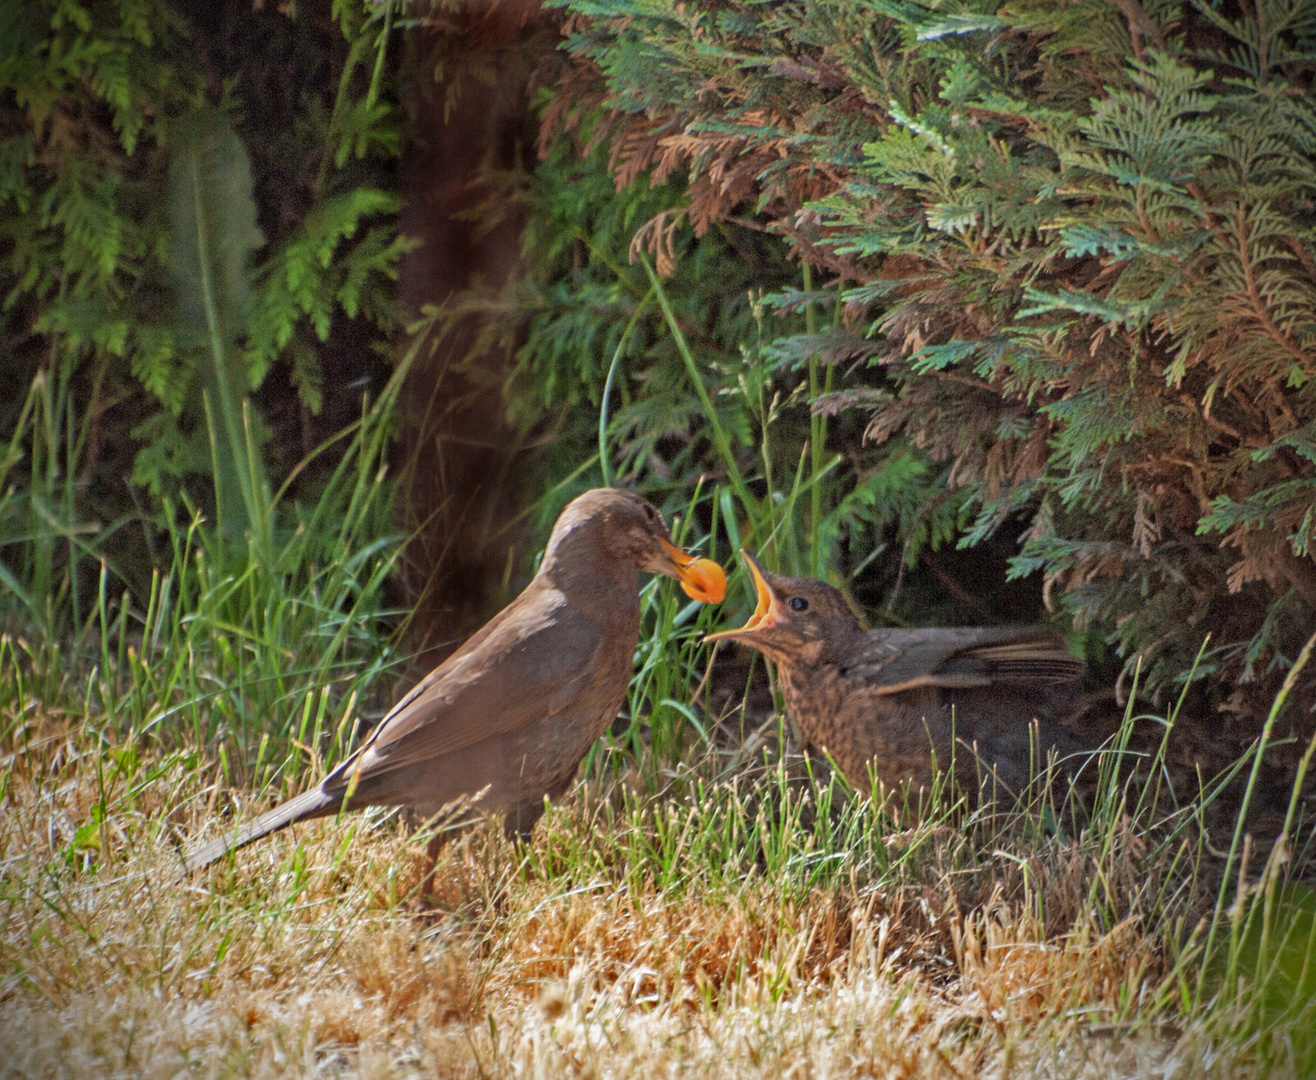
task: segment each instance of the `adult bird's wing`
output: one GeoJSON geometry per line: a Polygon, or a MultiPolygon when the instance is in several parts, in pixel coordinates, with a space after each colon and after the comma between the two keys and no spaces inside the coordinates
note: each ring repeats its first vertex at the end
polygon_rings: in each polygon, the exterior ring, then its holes
{"type": "Polygon", "coordinates": [[[923,687],[962,689],[991,686],[1020,686],[1058,685],[1075,682],[1085,670],[1084,662],[1073,656],[1061,638],[1045,631],[1009,627],[872,631],[866,659],[873,668],[879,685],[875,692],[885,696],[923,687]]]}
{"type": "Polygon", "coordinates": [[[604,628],[573,610],[559,591],[545,589],[512,604],[420,683],[388,714],[362,748],[325,779],[328,789],[347,785],[353,776],[374,776],[453,752],[567,709],[598,674],[600,656],[608,643],[604,628]]]}

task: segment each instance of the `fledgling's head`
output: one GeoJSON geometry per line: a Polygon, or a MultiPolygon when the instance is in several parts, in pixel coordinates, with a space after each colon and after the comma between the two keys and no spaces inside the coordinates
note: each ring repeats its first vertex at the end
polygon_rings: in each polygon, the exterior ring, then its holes
{"type": "Polygon", "coordinates": [[[637,494],[614,488],[595,488],[577,497],[563,510],[553,528],[544,559],[545,566],[589,560],[591,566],[604,559],[606,567],[628,566],[639,572],[659,573],[678,580],[687,595],[702,602],[717,603],[725,597],[725,574],[717,564],[708,559],[688,554],[675,546],[658,510],[637,494]]]}
{"type": "Polygon", "coordinates": [[[730,640],[758,649],[776,662],[818,659],[829,643],[859,632],[862,628],[839,590],[817,579],[787,577],[766,571],[752,555],[742,550],[741,555],[749,570],[756,589],[756,608],[743,627],[708,635],[704,641],[730,640]]]}

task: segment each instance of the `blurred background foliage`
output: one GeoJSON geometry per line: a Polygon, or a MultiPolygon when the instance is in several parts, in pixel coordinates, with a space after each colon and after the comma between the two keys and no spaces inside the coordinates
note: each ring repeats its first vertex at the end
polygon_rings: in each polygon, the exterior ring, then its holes
{"type": "MultiPolygon", "coordinates": [[[[1175,690],[1210,632],[1199,700],[1252,730],[1310,628],[1316,593],[1311,555],[1316,272],[1315,15],[1302,0],[1273,0],[1245,11],[1208,3],[920,4],[896,0],[420,3],[337,0],[283,4],[39,0],[0,9],[0,335],[0,609],[32,658],[66,650],[105,669],[185,640],[190,669],[157,693],[229,703],[193,720],[201,737],[244,731],[243,767],[268,778],[267,719],[315,753],[339,753],[352,736],[347,711],[411,653],[432,661],[521,588],[558,509],[579,490],[608,480],[641,490],[678,521],[680,535],[726,563],[743,544],[780,569],[828,577],[876,624],[1056,621],[1107,687],[1141,659],[1146,693],[1175,690]]],[[[700,663],[690,636],[749,602],[735,590],[725,611],[696,613],[656,590],[631,714],[698,720],[675,684],[700,663]]],[[[160,716],[110,687],[105,695],[149,726],[160,716]]]]}
{"type": "MultiPolygon", "coordinates": [[[[397,323],[394,284],[399,256],[408,246],[397,230],[396,160],[400,119],[384,51],[390,9],[341,4],[295,19],[236,3],[198,7],[126,2],[6,4],[0,77],[4,140],[0,152],[0,242],[4,271],[3,431],[11,439],[33,421],[31,390],[60,403],[59,415],[43,415],[45,446],[14,444],[8,466],[33,474],[8,506],[19,547],[5,561],[31,558],[26,530],[40,532],[54,482],[69,485],[73,524],[90,527],[116,574],[140,590],[154,565],[149,530],[114,528],[132,518],[159,524],[164,501],[188,497],[233,538],[251,532],[266,549],[271,541],[255,488],[288,477],[300,460],[359,418],[363,389],[380,390],[390,375],[383,349],[397,323]]],[[[49,593],[54,579],[40,579],[30,600],[49,593]]],[[[299,476],[299,489],[315,486],[318,470],[299,476]]]]}
{"type": "MultiPolygon", "coordinates": [[[[303,735],[287,698],[325,680],[352,698],[391,664],[385,590],[399,548],[386,462],[404,365],[394,357],[398,260],[411,245],[398,228],[397,158],[402,120],[395,66],[386,62],[398,6],[326,3],[286,12],[240,2],[195,6],[140,0],[39,2],[0,6],[0,265],[4,364],[0,368],[0,615],[10,643],[6,655],[61,700],[61,685],[97,664],[100,700],[82,703],[139,727],[168,732],[190,725],[200,744],[223,732],[239,738],[242,763],[265,752],[262,733],[303,735]]],[[[306,715],[324,719],[327,698],[306,715]]]]}

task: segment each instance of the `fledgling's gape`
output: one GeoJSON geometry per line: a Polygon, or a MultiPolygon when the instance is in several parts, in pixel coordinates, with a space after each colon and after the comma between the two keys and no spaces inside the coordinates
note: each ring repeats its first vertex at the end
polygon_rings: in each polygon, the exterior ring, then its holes
{"type": "Polygon", "coordinates": [[[1062,758],[1092,749],[1059,721],[1074,703],[1076,684],[1086,667],[1057,636],[1040,628],[863,629],[838,590],[813,578],[789,578],[767,572],[751,555],[742,552],[757,589],[757,607],[744,627],[707,636],[706,640],[731,639],[759,650],[776,663],[779,683],[788,709],[810,742],[830,755],[852,786],[871,795],[872,774],[889,790],[909,781],[915,789],[932,785],[934,759],[943,770],[954,760],[956,781],[969,795],[1019,795],[1052,754],[1062,758]]]}
{"type": "Polygon", "coordinates": [[[626,692],[640,627],[638,572],[660,573],[677,579],[691,598],[716,604],[725,595],[725,576],[718,565],[675,548],[658,511],[640,496],[621,490],[601,487],[573,499],[556,521],[540,569],[523,592],[398,702],[361,747],[314,788],[187,855],[186,873],[208,865],[230,851],[301,820],[335,814],[347,804],[352,810],[374,805],[407,807],[423,819],[481,791],[480,810],[504,814],[507,834],[528,834],[543,811],[545,797],[557,797],[569,787],[581,759],[617,716],[626,692]]]}

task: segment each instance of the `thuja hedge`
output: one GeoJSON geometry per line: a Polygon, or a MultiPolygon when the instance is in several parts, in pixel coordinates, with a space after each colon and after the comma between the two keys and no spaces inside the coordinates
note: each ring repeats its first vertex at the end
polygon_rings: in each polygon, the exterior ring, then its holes
{"type": "Polygon", "coordinates": [[[864,411],[870,443],[910,438],[948,468],[944,482],[973,508],[958,542],[974,546],[1010,519],[1027,523],[1012,574],[1044,574],[1048,601],[1086,625],[1105,627],[1131,664],[1138,654],[1153,684],[1172,685],[1211,633],[1205,673],[1220,675],[1240,706],[1280,678],[1315,621],[1316,481],[1316,8],[1303,0],[1238,5],[1094,0],[935,4],[858,0],[787,3],[566,0],[566,46],[571,62],[544,121],[549,134],[597,116],[618,186],[684,177],[684,191],[638,242],[669,259],[677,214],[698,239],[719,223],[740,222],[781,234],[820,275],[845,314],[832,329],[776,343],[784,369],[817,354],[836,365],[833,392],[812,397],[815,412],[864,411]]]}

